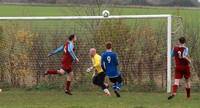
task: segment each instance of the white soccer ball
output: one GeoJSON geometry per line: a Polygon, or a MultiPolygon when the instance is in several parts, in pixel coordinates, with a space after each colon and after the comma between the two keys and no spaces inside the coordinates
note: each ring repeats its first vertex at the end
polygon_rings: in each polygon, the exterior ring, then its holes
{"type": "Polygon", "coordinates": [[[0,92],[2,92],[2,89],[0,89],[0,92]]]}
{"type": "Polygon", "coordinates": [[[102,16],[107,17],[109,17],[110,13],[108,10],[105,10],[102,12],[102,16]]]}

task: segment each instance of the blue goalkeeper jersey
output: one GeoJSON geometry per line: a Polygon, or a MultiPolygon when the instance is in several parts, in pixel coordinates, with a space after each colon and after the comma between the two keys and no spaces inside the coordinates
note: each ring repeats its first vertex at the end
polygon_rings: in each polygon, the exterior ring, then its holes
{"type": "Polygon", "coordinates": [[[105,72],[108,77],[111,78],[117,77],[121,74],[120,73],[118,69],[118,58],[117,54],[111,51],[107,51],[103,53],[102,52],[101,64],[102,68],[105,72]]]}

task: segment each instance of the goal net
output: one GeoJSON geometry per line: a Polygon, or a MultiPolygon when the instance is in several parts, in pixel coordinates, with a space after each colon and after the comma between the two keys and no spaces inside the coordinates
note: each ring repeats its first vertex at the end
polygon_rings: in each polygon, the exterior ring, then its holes
{"type": "Polygon", "coordinates": [[[124,80],[124,90],[144,90],[148,91],[159,90],[167,90],[169,93],[171,89],[171,60],[170,56],[171,44],[171,15],[123,15],[121,16],[111,16],[107,17],[99,16],[79,16],[57,17],[0,17],[0,42],[1,40],[0,54],[1,66],[0,64],[1,74],[1,81],[6,81],[14,86],[36,86],[61,87],[63,86],[63,80],[65,80],[65,76],[53,76],[43,77],[42,73],[43,73],[48,69],[59,69],[62,52],[52,57],[47,57],[47,54],[52,50],[58,47],[64,43],[69,35],[75,33],[78,37],[75,47],[76,47],[76,53],[80,61],[80,62],[74,65],[74,70],[75,77],[73,86],[78,87],[84,87],[88,89],[93,88],[91,81],[92,74],[86,73],[86,69],[91,66],[90,56],[88,54],[90,48],[96,48],[99,55],[105,50],[105,43],[110,40],[113,44],[113,50],[118,53],[120,64],[120,70],[122,73],[124,80]]]}

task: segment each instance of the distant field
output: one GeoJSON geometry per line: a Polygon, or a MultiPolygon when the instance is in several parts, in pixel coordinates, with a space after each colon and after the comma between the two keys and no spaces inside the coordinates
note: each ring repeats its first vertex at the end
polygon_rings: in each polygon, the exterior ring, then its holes
{"type": "MultiPolygon", "coordinates": [[[[13,5],[0,5],[0,16],[52,16],[71,15],[77,15],[77,10],[80,14],[84,15],[84,12],[81,12],[87,8],[85,6],[81,7],[65,6],[67,7],[61,6],[47,6],[49,5],[41,6],[36,6],[38,5],[31,6],[27,5],[23,6],[13,5]]],[[[200,20],[198,19],[200,16],[200,12],[199,14],[200,9],[179,9],[178,12],[176,8],[164,7],[165,8],[146,7],[142,8],[126,7],[113,7],[105,6],[105,9],[107,9],[111,11],[111,14],[115,15],[116,14],[132,15],[137,14],[170,14],[175,15],[179,14],[181,16],[189,18],[193,18],[197,20],[200,20]]]]}
{"type": "MultiPolygon", "coordinates": [[[[61,91],[56,90],[44,91],[40,91],[32,90],[34,91],[16,90],[4,91],[0,93],[0,108],[199,108],[200,104],[199,102],[200,98],[200,93],[197,92],[195,93],[192,92],[192,98],[188,100],[185,96],[184,92],[178,94],[176,98],[170,101],[167,100],[167,94],[159,92],[160,93],[144,92],[121,92],[122,98],[116,98],[112,92],[113,96],[109,97],[104,96],[101,92],[98,91],[84,92],[76,88],[73,96],[67,96],[61,91]]],[[[33,6],[25,5],[27,6],[7,5],[0,5],[0,16],[59,16],[82,15],[86,15],[85,13],[86,7],[76,7],[52,6],[48,5],[42,6],[33,6]]],[[[124,7],[111,7],[109,8],[104,8],[110,10],[111,15],[125,15],[148,14],[167,14],[178,15],[178,14],[184,18],[184,22],[187,22],[192,30],[194,29],[196,30],[190,31],[191,35],[194,32],[196,37],[199,36],[199,28],[194,27],[199,26],[200,22],[200,9],[182,9],[178,11],[174,8],[170,9],[166,7],[151,7],[138,8],[124,7]]],[[[40,33],[45,33],[45,35],[41,35],[41,40],[47,40],[52,37],[55,36],[55,37],[60,35],[59,33],[64,33],[65,28],[69,28],[68,31],[73,31],[73,26],[66,26],[69,25],[73,25],[74,23],[70,21],[63,22],[59,22],[53,21],[50,24],[51,21],[39,21],[35,26],[36,31],[40,31],[40,28],[36,28],[40,26],[49,27],[48,29],[42,29],[40,33]],[[53,34],[58,31],[58,34],[53,34]],[[51,24],[53,29],[51,31],[51,24]],[[56,29],[53,27],[57,27],[56,29]],[[59,29],[62,28],[63,30],[59,29]],[[57,31],[56,30],[61,30],[57,31]]],[[[5,34],[10,33],[9,30],[14,31],[13,34],[21,30],[17,27],[11,25],[6,29],[5,34]]],[[[44,55],[40,58],[46,58],[46,52],[41,51],[44,49],[38,49],[39,54],[44,55]]],[[[8,42],[13,38],[9,38],[13,36],[11,31],[11,35],[3,35],[8,42]]],[[[6,21],[0,21],[0,25],[7,26],[6,21]]],[[[84,29],[80,29],[81,34],[86,35],[84,29]]],[[[199,58],[198,54],[199,50],[195,49],[196,53],[192,52],[199,58]]],[[[26,23],[24,24],[22,20],[21,25],[25,28],[26,23]]],[[[23,47],[18,47],[22,44],[16,46],[16,48],[25,48],[23,47]]],[[[26,31],[18,32],[20,33],[25,33],[26,36],[26,31]]],[[[48,46],[54,47],[52,43],[48,46]]],[[[43,46],[42,41],[39,45],[43,46]]],[[[3,56],[7,57],[7,53],[3,56]]],[[[88,86],[87,84],[82,86],[88,86]]],[[[16,36],[21,36],[20,34],[16,36]]],[[[133,79],[135,77],[130,77],[133,79]]]]}
{"type": "Polygon", "coordinates": [[[192,98],[188,100],[185,98],[185,94],[181,93],[175,98],[171,101],[167,100],[167,95],[164,93],[141,93],[133,92],[129,93],[127,92],[123,92],[121,93],[122,97],[120,98],[116,98],[113,93],[113,96],[109,97],[104,96],[101,92],[74,92],[74,96],[69,96],[65,95],[62,91],[41,91],[43,92],[35,91],[23,91],[16,90],[12,91],[9,91],[0,93],[0,108],[199,108],[200,93],[196,93],[192,94],[192,98]]]}
{"type": "MultiPolygon", "coordinates": [[[[85,6],[78,6],[80,7],[72,6],[62,6],[42,5],[6,5],[2,4],[1,6],[0,4],[0,17],[3,16],[63,16],[82,15],[86,15],[87,11],[88,13],[88,8],[85,6]]],[[[109,10],[111,13],[111,15],[134,15],[141,14],[139,15],[148,14],[173,14],[171,15],[176,16],[178,15],[182,17],[183,17],[184,25],[187,21],[187,25],[188,23],[190,27],[197,27],[200,22],[200,7],[199,9],[197,8],[193,9],[183,8],[177,9],[173,7],[174,8],[166,7],[130,7],[115,7],[103,6],[102,10],[105,9],[109,10]]],[[[98,15],[102,13],[96,10],[94,14],[98,15]]],[[[131,20],[132,24],[135,20],[131,20]]],[[[92,8],[90,9],[94,9],[96,8],[92,8]]],[[[66,22],[67,24],[70,22],[66,22]]]]}
{"type": "MultiPolygon", "coordinates": [[[[80,7],[72,6],[62,6],[42,5],[2,5],[4,4],[0,5],[0,16],[63,16],[82,15],[86,15],[86,10],[88,13],[88,8],[85,6],[78,6],[80,7]]],[[[185,23],[189,24],[190,27],[197,27],[200,22],[200,9],[194,8],[196,9],[191,9],[183,8],[179,9],[167,7],[123,7],[115,7],[103,6],[102,10],[105,9],[109,10],[111,13],[111,15],[134,15],[141,14],[139,15],[148,14],[173,14],[171,15],[176,16],[178,15],[182,17],[183,17],[184,24],[185,23]]],[[[96,15],[100,15],[102,13],[98,11],[95,12],[96,15]]],[[[136,20],[130,20],[133,22],[136,20]]]]}

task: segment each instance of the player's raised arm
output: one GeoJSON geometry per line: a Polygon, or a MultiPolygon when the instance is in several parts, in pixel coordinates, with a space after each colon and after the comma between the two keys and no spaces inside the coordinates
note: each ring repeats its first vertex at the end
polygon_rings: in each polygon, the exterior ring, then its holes
{"type": "Polygon", "coordinates": [[[49,53],[48,52],[48,57],[49,57],[58,53],[64,51],[64,45],[61,45],[61,46],[55,49],[49,53]]]}

